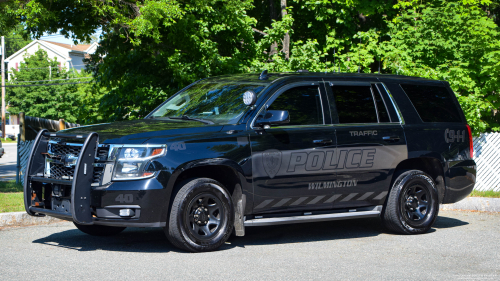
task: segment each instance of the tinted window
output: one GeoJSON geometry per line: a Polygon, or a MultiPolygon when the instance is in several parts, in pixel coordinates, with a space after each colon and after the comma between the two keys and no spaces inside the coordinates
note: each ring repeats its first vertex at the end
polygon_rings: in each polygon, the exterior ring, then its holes
{"type": "Polygon", "coordinates": [[[267,110],[288,110],[290,117],[290,122],[286,125],[306,125],[323,124],[323,115],[319,90],[317,86],[300,86],[288,90],[282,93],[270,106],[267,110]]]}
{"type": "Polygon", "coordinates": [[[462,122],[459,112],[456,107],[448,90],[444,87],[424,85],[419,85],[401,84],[401,86],[413,104],[421,118],[423,122],[462,122]]]}
{"type": "Polygon", "coordinates": [[[390,120],[386,106],[383,100],[382,99],[381,94],[376,90],[374,90],[374,94],[378,112],[379,122],[390,122],[390,120]]]}
{"type": "Polygon", "coordinates": [[[333,86],[332,89],[334,96],[340,124],[341,123],[377,123],[377,116],[370,86],[333,86]]]}

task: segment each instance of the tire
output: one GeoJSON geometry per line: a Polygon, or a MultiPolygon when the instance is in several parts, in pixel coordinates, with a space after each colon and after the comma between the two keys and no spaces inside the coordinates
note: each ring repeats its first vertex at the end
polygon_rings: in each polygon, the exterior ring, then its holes
{"type": "Polygon", "coordinates": [[[81,231],[87,234],[94,236],[110,236],[118,234],[123,231],[127,227],[118,227],[99,225],[81,225],[74,222],[73,222],[76,227],[81,231]]]}
{"type": "Polygon", "coordinates": [[[231,197],[225,188],[217,181],[207,178],[196,178],[184,184],[176,195],[171,207],[168,226],[164,228],[165,233],[170,242],[178,248],[192,252],[202,252],[215,250],[227,241],[233,229],[234,219],[234,209],[232,203],[231,197]]]}
{"type": "Polygon", "coordinates": [[[436,187],[434,182],[430,176],[423,172],[418,170],[410,170],[400,174],[394,182],[385,206],[382,216],[382,220],[387,228],[397,233],[406,234],[420,234],[425,233],[431,228],[437,217],[439,209],[438,195],[436,187]]]}

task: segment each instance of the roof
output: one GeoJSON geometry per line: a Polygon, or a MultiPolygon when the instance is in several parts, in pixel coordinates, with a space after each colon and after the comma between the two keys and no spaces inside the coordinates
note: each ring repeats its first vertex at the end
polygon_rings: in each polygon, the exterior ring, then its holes
{"type": "Polygon", "coordinates": [[[284,73],[267,73],[267,79],[263,80],[259,80],[260,73],[236,74],[217,76],[206,79],[211,82],[222,81],[230,81],[247,82],[269,84],[281,80],[286,80],[301,77],[312,77],[320,79],[338,79],[342,80],[347,79],[363,78],[368,79],[384,79],[382,80],[390,79],[412,81],[422,81],[430,82],[435,81],[435,82],[439,81],[425,78],[390,74],[361,73],[337,73],[315,72],[286,72],[284,73]]]}
{"type": "Polygon", "coordinates": [[[51,45],[49,42],[40,40],[34,40],[27,45],[10,56],[6,59],[5,60],[6,63],[9,63],[11,59],[15,57],[24,53],[24,51],[33,45],[38,43],[38,44],[42,45],[53,52],[54,53],[59,56],[66,59],[68,58],[68,55],[67,54],[63,54],[61,53],[52,46],[51,45]]]}
{"type": "Polygon", "coordinates": [[[91,44],[85,44],[73,45],[61,43],[49,41],[43,40],[39,40],[45,42],[62,47],[73,51],[85,52],[87,50],[93,45],[91,44]]]}

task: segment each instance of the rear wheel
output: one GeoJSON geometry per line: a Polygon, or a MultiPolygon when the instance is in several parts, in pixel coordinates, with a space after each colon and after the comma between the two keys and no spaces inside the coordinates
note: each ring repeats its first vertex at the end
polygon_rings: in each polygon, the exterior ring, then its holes
{"type": "Polygon", "coordinates": [[[404,234],[418,234],[427,232],[432,226],[438,214],[439,206],[436,186],[430,176],[423,172],[418,170],[410,170],[399,175],[393,185],[382,216],[385,226],[393,231],[404,234]]]}
{"type": "Polygon", "coordinates": [[[118,227],[99,225],[81,225],[74,222],[74,225],[81,231],[87,234],[95,236],[110,236],[115,235],[125,230],[125,227],[118,227]]]}
{"type": "Polygon", "coordinates": [[[211,251],[216,249],[226,242],[233,230],[234,212],[230,195],[220,183],[214,180],[206,178],[198,178],[190,181],[183,185],[177,194],[172,205],[168,225],[165,230],[168,239],[176,247],[193,252],[211,251]]]}

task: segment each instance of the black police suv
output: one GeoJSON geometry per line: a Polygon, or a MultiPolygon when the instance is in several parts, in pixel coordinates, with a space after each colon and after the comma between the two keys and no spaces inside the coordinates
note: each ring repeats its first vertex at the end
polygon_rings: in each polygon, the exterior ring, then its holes
{"type": "Polygon", "coordinates": [[[474,188],[476,171],[470,128],[455,96],[447,82],[392,75],[303,73],[269,74],[265,71],[260,74],[228,75],[197,81],[170,98],[143,119],[73,128],[55,133],[40,131],[35,139],[25,175],[25,208],[33,216],[47,215],[73,221],[80,231],[93,235],[114,235],[129,227],[163,227],[168,238],[176,247],[193,252],[214,250],[223,244],[233,232],[238,236],[243,236],[247,227],[380,216],[387,227],[394,232],[409,234],[424,233],[430,229],[438,214],[439,204],[456,202],[466,197],[474,188]]]}

